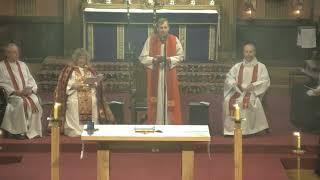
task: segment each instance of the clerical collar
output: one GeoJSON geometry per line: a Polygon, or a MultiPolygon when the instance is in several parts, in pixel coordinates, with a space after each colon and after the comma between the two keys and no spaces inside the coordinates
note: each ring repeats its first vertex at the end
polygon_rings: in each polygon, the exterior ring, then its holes
{"type": "Polygon", "coordinates": [[[5,59],[6,61],[13,64],[13,63],[17,63],[18,61],[19,60],[11,61],[7,60],[9,59],[5,59]]]}
{"type": "Polygon", "coordinates": [[[258,62],[256,58],[255,58],[249,62],[245,59],[243,61],[244,66],[255,66],[257,63],[258,62]]]}

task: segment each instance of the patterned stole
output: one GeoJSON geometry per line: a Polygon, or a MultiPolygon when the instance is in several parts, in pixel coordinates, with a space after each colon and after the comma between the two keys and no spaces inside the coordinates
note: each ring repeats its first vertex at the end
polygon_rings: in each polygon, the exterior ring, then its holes
{"type": "MultiPolygon", "coordinates": [[[[231,97],[229,101],[229,108],[230,116],[233,116],[235,111],[234,104],[236,103],[236,99],[240,97],[241,94],[239,92],[235,92],[231,97]]],[[[243,92],[242,85],[241,87],[243,80],[243,71],[244,67],[243,62],[240,67],[240,69],[238,73],[238,80],[237,85],[239,89],[243,92]]],[[[243,107],[241,108],[245,109],[249,107],[251,93],[250,92],[246,92],[245,96],[243,98],[243,107]]],[[[251,83],[253,83],[257,81],[258,65],[257,63],[254,67],[252,74],[252,78],[251,83]]]]}
{"type": "MultiPolygon", "coordinates": [[[[20,97],[23,99],[23,103],[24,107],[25,115],[27,118],[27,108],[28,104],[30,105],[33,113],[35,112],[39,112],[39,111],[36,105],[32,99],[32,98],[28,96],[29,97],[22,96],[24,97],[20,97]]],[[[11,81],[14,87],[15,91],[19,91],[20,90],[16,80],[16,78],[8,61],[6,59],[4,62],[7,70],[9,74],[11,81]]],[[[23,85],[23,90],[26,86],[26,85],[24,77],[22,72],[21,67],[18,61],[16,61],[16,64],[18,68],[19,74],[21,80],[23,85]]]]}
{"type": "MultiPolygon", "coordinates": [[[[85,121],[89,120],[92,116],[92,96],[91,87],[84,87],[77,91],[78,97],[78,101],[79,119],[81,121],[85,121]]],[[[87,68],[83,68],[84,72],[84,74],[82,75],[79,68],[75,68],[74,71],[75,71],[76,79],[77,82],[82,83],[84,82],[86,78],[90,76],[91,71],[87,68]]]]}

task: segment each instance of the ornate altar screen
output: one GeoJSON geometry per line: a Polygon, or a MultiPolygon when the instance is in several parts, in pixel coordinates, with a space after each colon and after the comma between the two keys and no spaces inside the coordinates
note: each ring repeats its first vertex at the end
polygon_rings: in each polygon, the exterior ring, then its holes
{"type": "MultiPolygon", "coordinates": [[[[148,35],[153,32],[152,24],[153,18],[153,11],[148,9],[130,9],[130,24],[128,21],[127,9],[107,9],[85,8],[84,11],[84,31],[84,47],[86,47],[95,61],[109,61],[124,60],[129,49],[138,57],[142,49],[144,43],[148,35]]],[[[216,60],[218,57],[219,31],[219,15],[217,10],[169,10],[163,9],[157,11],[158,17],[165,17],[169,19],[170,23],[170,32],[178,36],[184,48],[186,61],[206,62],[209,60],[216,60]]]]}

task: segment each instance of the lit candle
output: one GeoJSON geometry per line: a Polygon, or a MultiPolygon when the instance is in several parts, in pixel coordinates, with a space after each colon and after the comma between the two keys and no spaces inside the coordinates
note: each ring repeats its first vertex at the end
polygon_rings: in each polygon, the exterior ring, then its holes
{"type": "Polygon", "coordinates": [[[57,120],[59,117],[59,110],[61,106],[61,103],[57,103],[57,101],[54,105],[54,120],[57,120]]]}
{"type": "Polygon", "coordinates": [[[297,149],[301,149],[301,137],[300,132],[294,132],[293,135],[297,137],[297,149]]]}
{"type": "Polygon", "coordinates": [[[235,115],[235,120],[238,121],[240,120],[240,108],[238,104],[236,104],[234,105],[235,109],[235,114],[234,117],[235,115]]]}

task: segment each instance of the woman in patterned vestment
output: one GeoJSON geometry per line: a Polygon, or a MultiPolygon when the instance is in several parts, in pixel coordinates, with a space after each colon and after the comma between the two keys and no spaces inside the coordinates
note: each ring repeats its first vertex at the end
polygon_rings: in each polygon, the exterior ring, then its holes
{"type": "Polygon", "coordinates": [[[89,63],[90,57],[87,51],[83,47],[75,50],[72,56],[72,63],[64,67],[62,71],[59,76],[57,85],[54,96],[55,98],[55,102],[60,102],[62,105],[61,117],[63,121],[63,130],[65,135],[73,137],[80,136],[83,128],[83,124],[91,120],[95,123],[107,123],[114,122],[114,117],[110,109],[103,96],[103,89],[101,81],[88,82],[84,82],[89,78],[96,77],[97,75],[96,71],[91,68],[89,63]]]}

